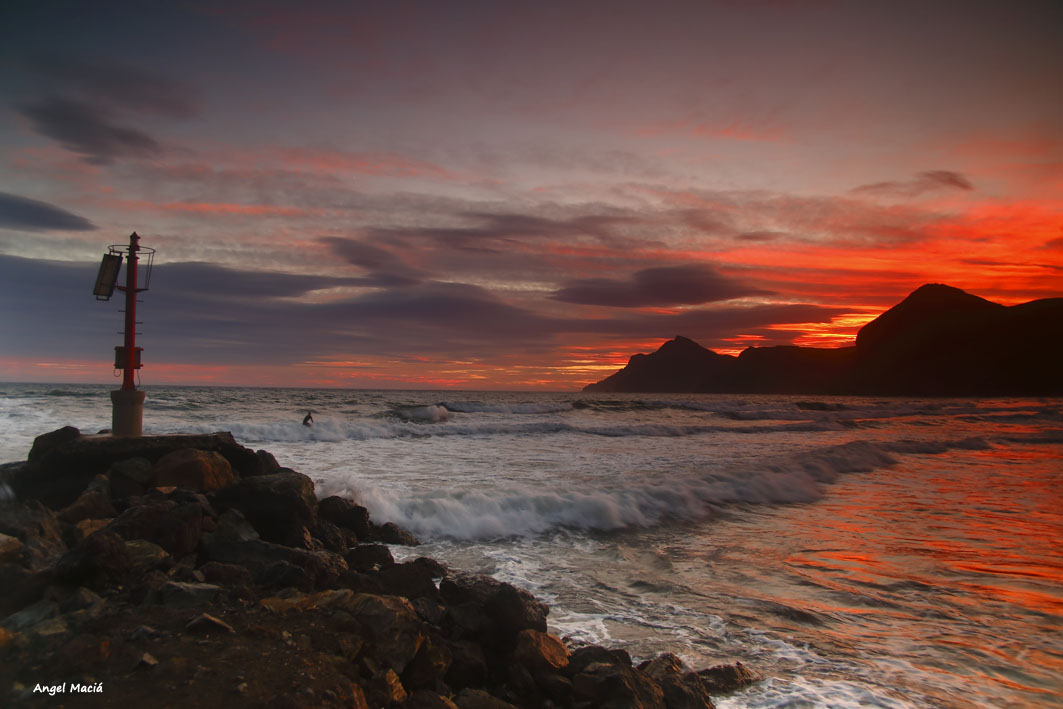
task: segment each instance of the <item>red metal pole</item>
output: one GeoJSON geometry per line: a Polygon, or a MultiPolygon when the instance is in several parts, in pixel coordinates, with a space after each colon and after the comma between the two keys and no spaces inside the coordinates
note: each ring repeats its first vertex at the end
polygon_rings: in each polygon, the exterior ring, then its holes
{"type": "Polygon", "coordinates": [[[135,390],[134,372],[135,358],[136,303],[137,295],[137,273],[139,242],[140,237],[134,231],[130,237],[126,276],[125,292],[126,296],[125,315],[124,349],[125,363],[122,390],[135,390]]]}

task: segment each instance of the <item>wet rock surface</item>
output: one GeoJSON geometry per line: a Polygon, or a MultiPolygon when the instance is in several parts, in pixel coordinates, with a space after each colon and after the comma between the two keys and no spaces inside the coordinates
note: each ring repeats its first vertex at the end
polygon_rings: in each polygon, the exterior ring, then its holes
{"type": "Polygon", "coordinates": [[[4,467],[4,475],[19,497],[0,506],[0,705],[130,706],[373,707],[500,709],[507,707],[712,707],[712,696],[737,691],[760,678],[740,663],[691,672],[672,654],[635,665],[625,650],[588,646],[573,649],[547,631],[549,608],[527,591],[489,577],[452,570],[427,557],[397,564],[387,544],[417,544],[415,537],[392,523],[377,525],[356,502],[333,497],[318,502],[310,478],[279,466],[270,453],[242,448],[229,434],[119,438],[83,436],[70,427],[39,437],[26,463],[4,467]]]}

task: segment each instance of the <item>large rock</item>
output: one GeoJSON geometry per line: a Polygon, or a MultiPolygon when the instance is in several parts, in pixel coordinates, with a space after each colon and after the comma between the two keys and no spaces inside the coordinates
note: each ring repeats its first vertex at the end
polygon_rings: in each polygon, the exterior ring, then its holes
{"type": "Polygon", "coordinates": [[[359,506],[348,500],[337,496],[331,496],[319,501],[317,510],[320,518],[339,526],[353,531],[361,539],[369,539],[371,525],[369,511],[364,507],[359,506]]]}
{"type": "Polygon", "coordinates": [[[211,451],[203,451],[190,448],[185,448],[168,453],[155,463],[152,471],[155,479],[155,484],[160,487],[174,486],[183,489],[207,492],[219,490],[234,484],[236,479],[231,464],[219,453],[211,451]]]}
{"type": "Polygon", "coordinates": [[[559,672],[568,666],[569,658],[569,652],[559,638],[533,629],[524,629],[518,635],[517,642],[513,658],[529,670],[533,676],[537,677],[559,672]]]}
{"type": "Polygon", "coordinates": [[[719,665],[699,671],[696,674],[705,684],[709,691],[714,695],[729,694],[744,688],[761,680],[761,677],[740,662],[730,665],[719,665]]]}
{"type": "Polygon", "coordinates": [[[302,572],[312,587],[325,588],[334,585],[348,570],[346,562],[338,555],[326,551],[314,552],[275,544],[260,540],[238,541],[225,541],[214,539],[205,534],[200,552],[206,560],[239,565],[246,568],[262,583],[270,575],[274,585],[284,585],[275,575],[284,569],[276,564],[286,564],[302,572]]]}
{"type": "Polygon", "coordinates": [[[164,500],[130,507],[107,526],[109,530],[128,540],[143,539],[158,545],[177,559],[193,552],[197,548],[203,528],[203,510],[201,506],[193,502],[178,503],[171,500],[164,500]]]}
{"type": "Polygon", "coordinates": [[[81,434],[78,428],[71,426],[66,426],[59,429],[40,435],[35,438],[32,446],[27,458],[30,462],[35,462],[40,460],[50,451],[58,446],[77,439],[81,434]]]}
{"type": "Polygon", "coordinates": [[[91,484],[73,503],[60,511],[57,516],[60,521],[69,524],[75,524],[86,519],[105,519],[114,518],[118,514],[111,502],[103,484],[107,480],[102,476],[98,476],[101,484],[95,487],[91,484]]]}
{"type": "Polygon", "coordinates": [[[373,656],[379,659],[400,675],[417,655],[426,639],[425,626],[407,600],[393,596],[380,596],[368,594],[358,594],[349,603],[345,604],[345,609],[365,628],[373,649],[373,656]]]}
{"type": "Polygon", "coordinates": [[[26,503],[0,503],[0,533],[18,539],[22,544],[22,559],[31,568],[40,568],[46,565],[48,561],[67,550],[60,525],[55,513],[36,502],[31,501],[26,503]]]}
{"type": "Polygon", "coordinates": [[[696,673],[686,671],[681,662],[675,655],[668,653],[640,665],[640,669],[660,686],[669,709],[710,709],[714,707],[708,687],[696,673]]]}
{"type": "MultiPolygon", "coordinates": [[[[217,452],[228,460],[233,469],[240,475],[255,475],[261,471],[263,463],[254,452],[238,444],[230,433],[163,435],[159,436],[117,437],[106,435],[73,435],[73,431],[50,433],[34,447],[31,460],[13,476],[10,484],[20,499],[38,499],[48,506],[57,509],[67,506],[77,498],[96,475],[106,474],[115,462],[141,457],[152,464],[173,451],[187,448],[217,452]]],[[[135,490],[125,494],[137,494],[135,490]]]]}
{"type": "Polygon", "coordinates": [[[310,548],[312,544],[308,530],[315,523],[317,502],[312,481],[309,477],[293,471],[271,474],[242,479],[239,483],[217,492],[215,496],[216,505],[221,509],[234,508],[239,510],[258,532],[264,540],[284,545],[310,548]]]}
{"type": "Polygon", "coordinates": [[[593,663],[572,678],[573,691],[577,701],[588,702],[596,706],[629,707],[633,709],[666,709],[663,691],[651,678],[631,667],[626,667],[620,664],[593,663]]]}
{"type": "Polygon", "coordinates": [[[91,535],[61,557],[55,567],[55,579],[70,585],[83,585],[91,587],[124,577],[132,568],[133,563],[124,540],[113,532],[105,530],[91,535]]]}
{"type": "Polygon", "coordinates": [[[546,618],[550,609],[528,592],[487,576],[465,573],[459,573],[443,578],[439,588],[443,600],[450,604],[475,603],[482,606],[492,620],[496,623],[503,635],[510,636],[514,641],[521,630],[531,629],[546,633],[547,627],[546,618]]]}

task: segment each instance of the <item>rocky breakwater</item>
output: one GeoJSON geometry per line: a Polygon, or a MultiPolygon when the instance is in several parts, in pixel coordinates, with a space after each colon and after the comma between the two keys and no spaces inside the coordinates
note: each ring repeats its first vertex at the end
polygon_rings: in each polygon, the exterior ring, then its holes
{"type": "Polygon", "coordinates": [[[0,625],[0,703],[55,707],[57,694],[66,706],[328,706],[361,707],[712,707],[712,695],[734,691],[758,679],[739,663],[691,672],[670,654],[635,665],[623,649],[568,645],[547,631],[548,608],[526,591],[486,576],[453,571],[426,557],[396,564],[388,545],[417,545],[415,538],[394,524],[375,524],[365,508],[337,496],[318,500],[309,477],[279,465],[271,453],[243,448],[229,433],[121,438],[85,435],[68,427],[38,437],[26,461],[0,467],[0,625]]]}

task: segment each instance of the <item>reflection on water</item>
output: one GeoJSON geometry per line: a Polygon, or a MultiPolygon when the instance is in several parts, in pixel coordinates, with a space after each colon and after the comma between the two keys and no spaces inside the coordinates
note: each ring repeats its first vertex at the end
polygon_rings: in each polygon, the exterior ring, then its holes
{"type": "MultiPolygon", "coordinates": [[[[725,550],[726,562],[702,589],[723,616],[748,617],[816,654],[851,661],[878,686],[893,687],[895,696],[920,704],[1004,706],[1047,705],[1063,702],[1063,475],[1056,447],[1031,447],[954,452],[949,459],[913,457],[892,470],[849,478],[833,486],[830,496],[812,505],[757,511],[705,530],[701,543],[725,550]]],[[[801,660],[801,675],[829,679],[832,670],[801,660]]],[[[699,553],[693,545],[687,551],[695,561],[699,553]]]]}

